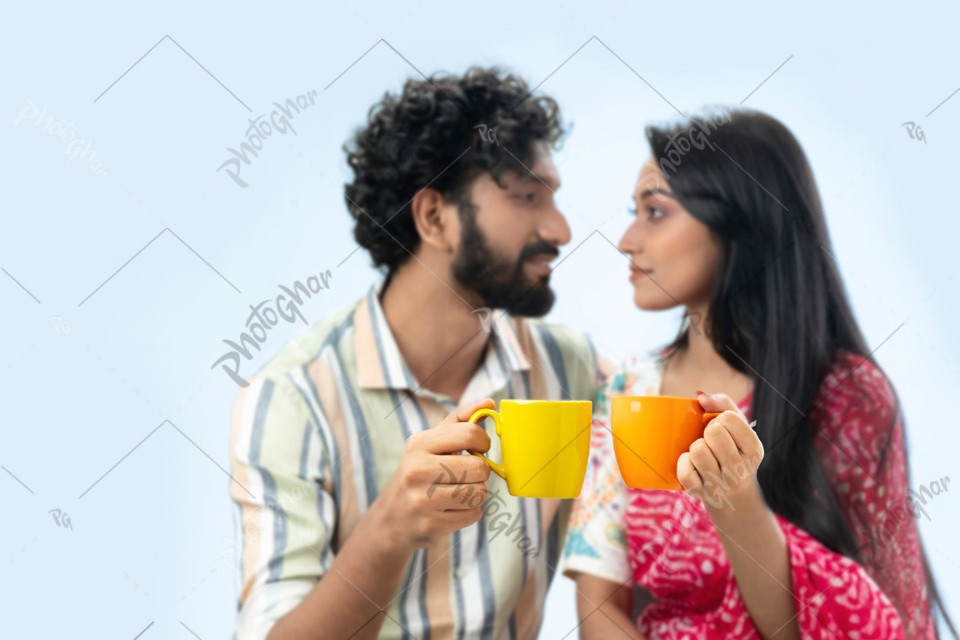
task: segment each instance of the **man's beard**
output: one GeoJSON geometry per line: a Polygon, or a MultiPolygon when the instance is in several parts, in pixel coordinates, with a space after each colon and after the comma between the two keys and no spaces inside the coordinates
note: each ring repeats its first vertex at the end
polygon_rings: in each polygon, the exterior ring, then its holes
{"type": "Polygon", "coordinates": [[[528,317],[542,317],[553,307],[555,295],[545,279],[538,279],[532,282],[525,277],[524,262],[529,256],[540,254],[559,255],[556,247],[544,241],[526,245],[515,262],[497,255],[489,246],[476,223],[475,216],[468,206],[460,206],[462,228],[460,249],[452,267],[453,275],[457,282],[479,294],[485,306],[491,309],[502,309],[513,315],[528,317]]]}

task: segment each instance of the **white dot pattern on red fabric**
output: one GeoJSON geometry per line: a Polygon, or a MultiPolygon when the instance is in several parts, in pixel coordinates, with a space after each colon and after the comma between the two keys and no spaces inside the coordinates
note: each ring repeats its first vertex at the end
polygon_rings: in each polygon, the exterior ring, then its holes
{"type": "MultiPolygon", "coordinates": [[[[918,530],[914,518],[890,519],[898,506],[909,502],[903,428],[892,387],[878,368],[857,356],[842,355],[823,382],[810,418],[819,429],[815,445],[839,503],[864,551],[864,566],[831,551],[793,524],[776,517],[787,539],[798,619],[804,639],[860,638],[864,640],[919,639],[934,637],[923,573],[918,530]],[[876,546],[868,546],[869,534],[857,514],[865,516],[872,525],[876,546]],[[880,455],[889,432],[890,440],[883,470],[879,470],[880,455]]],[[[647,607],[638,620],[638,627],[650,640],[714,638],[759,639],[737,588],[721,542],[702,503],[681,492],[626,489],[630,497],[624,518],[631,568],[637,584],[649,590],[658,602],[647,607]]]]}

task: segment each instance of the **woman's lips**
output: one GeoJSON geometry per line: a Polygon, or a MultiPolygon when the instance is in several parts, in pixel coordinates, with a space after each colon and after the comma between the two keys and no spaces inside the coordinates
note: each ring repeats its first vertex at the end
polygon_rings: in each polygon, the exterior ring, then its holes
{"type": "Polygon", "coordinates": [[[631,263],[630,272],[630,280],[632,281],[638,279],[651,273],[651,271],[643,269],[631,263]]]}

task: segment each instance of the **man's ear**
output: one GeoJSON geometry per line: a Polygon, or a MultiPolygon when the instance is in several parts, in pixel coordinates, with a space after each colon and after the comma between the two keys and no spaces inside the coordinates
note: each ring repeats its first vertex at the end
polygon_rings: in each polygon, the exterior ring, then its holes
{"type": "Polygon", "coordinates": [[[442,194],[431,188],[427,187],[419,190],[411,202],[411,211],[414,223],[420,236],[421,243],[432,247],[442,252],[450,252],[455,250],[451,238],[457,237],[458,230],[451,228],[451,223],[457,220],[456,216],[451,217],[449,209],[454,205],[447,201],[442,194]]]}

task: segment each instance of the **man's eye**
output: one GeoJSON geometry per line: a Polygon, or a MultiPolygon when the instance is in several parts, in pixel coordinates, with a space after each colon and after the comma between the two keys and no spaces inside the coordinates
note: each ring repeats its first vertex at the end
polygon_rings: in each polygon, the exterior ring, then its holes
{"type": "Polygon", "coordinates": [[[665,211],[659,208],[655,207],[648,207],[649,215],[649,220],[657,220],[661,219],[667,215],[665,211]]]}
{"type": "Polygon", "coordinates": [[[528,193],[524,194],[518,194],[514,196],[516,200],[517,199],[528,203],[534,201],[536,194],[532,193],[528,193]]]}
{"type": "Polygon", "coordinates": [[[628,206],[627,208],[627,212],[629,213],[631,217],[635,217],[637,214],[637,210],[636,208],[632,206],[628,206]]]}

